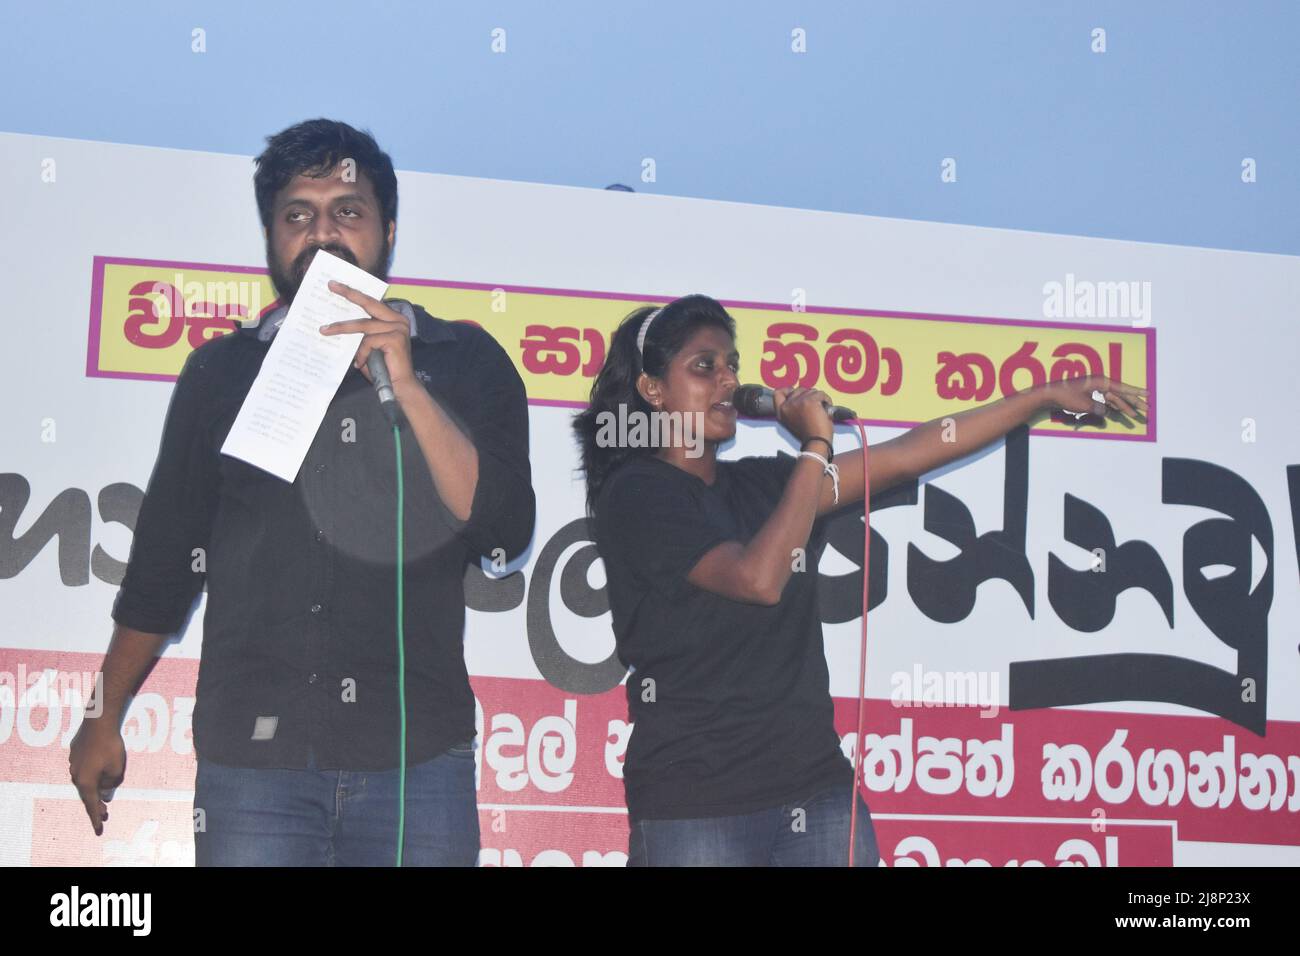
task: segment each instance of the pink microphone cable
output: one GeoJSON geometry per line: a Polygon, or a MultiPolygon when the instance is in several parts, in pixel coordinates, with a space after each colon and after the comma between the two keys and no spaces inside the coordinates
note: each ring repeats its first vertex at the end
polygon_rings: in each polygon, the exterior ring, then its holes
{"type": "Polygon", "coordinates": [[[870,490],[868,445],[864,425],[861,419],[854,419],[853,423],[857,426],[860,438],[864,477],[864,555],[862,565],[862,617],[860,663],[856,733],[854,748],[854,766],[850,824],[848,865],[851,869],[854,864],[854,856],[858,795],[861,778],[865,708],[865,688],[867,649],[867,627],[869,596],[870,538],[870,490]]]}

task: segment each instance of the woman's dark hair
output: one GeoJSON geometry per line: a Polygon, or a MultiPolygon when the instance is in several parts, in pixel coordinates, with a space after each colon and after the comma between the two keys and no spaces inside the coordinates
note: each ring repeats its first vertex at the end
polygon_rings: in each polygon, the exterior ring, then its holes
{"type": "Polygon", "coordinates": [[[397,217],[397,181],[390,157],[381,150],[373,136],[341,122],[321,118],[302,122],[268,138],[266,150],[256,158],[254,180],[256,199],[262,224],[269,232],[275,196],[298,174],[320,177],[329,176],[344,159],[355,161],[357,171],[366,173],[379,203],[383,230],[397,217]]]}
{"type": "Polygon", "coordinates": [[[643,322],[657,307],[650,306],[639,307],[624,318],[614,333],[604,363],[593,384],[588,408],[574,417],[573,427],[581,449],[582,469],[587,483],[587,511],[593,516],[601,488],[615,469],[635,455],[653,453],[653,448],[602,447],[597,438],[604,415],[611,414],[618,419],[620,406],[626,406],[626,416],[634,411],[649,415],[653,410],[636,389],[636,382],[641,372],[658,377],[663,377],[670,362],[697,330],[710,326],[721,328],[735,339],[735,322],[719,302],[706,295],[694,294],[677,299],[664,306],[647,331],[643,354],[638,351],[636,340],[643,322]]]}

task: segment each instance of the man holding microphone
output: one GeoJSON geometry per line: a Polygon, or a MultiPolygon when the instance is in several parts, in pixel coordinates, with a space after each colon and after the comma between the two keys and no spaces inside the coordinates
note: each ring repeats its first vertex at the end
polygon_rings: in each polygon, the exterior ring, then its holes
{"type": "MultiPolygon", "coordinates": [[[[535,510],[528,455],[528,417],[524,386],[507,354],[488,333],[470,324],[444,321],[409,303],[379,301],[335,282],[330,289],[364,309],[369,317],[324,328],[323,334],[362,332],[364,337],[292,485],[219,451],[278,329],[277,313],[203,345],[189,356],[172,395],[155,467],[137,521],[130,560],[112,612],[116,626],[103,667],[102,716],[85,718],[70,750],[70,771],[97,835],[109,814],[101,795],[124,781],[125,751],[119,727],[128,703],[170,635],[180,631],[206,578],[208,593],[194,718],[196,862],[200,865],[391,865],[397,854],[401,713],[397,637],[397,466],[393,434],[371,386],[365,360],[373,350],[382,351],[402,417],[406,770],[404,863],[422,865],[474,865],[480,847],[474,773],[474,701],[463,658],[464,568],[480,556],[509,560],[531,540],[535,510]]],[[[288,307],[319,249],[386,280],[396,238],[397,183],[391,162],[368,133],[321,118],[299,124],[271,137],[256,166],[255,189],[266,241],[268,269],[282,306],[288,307]]]]}

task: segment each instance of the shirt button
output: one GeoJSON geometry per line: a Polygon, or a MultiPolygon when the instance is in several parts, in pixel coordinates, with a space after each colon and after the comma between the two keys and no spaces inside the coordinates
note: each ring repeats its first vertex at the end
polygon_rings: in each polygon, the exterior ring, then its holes
{"type": "Polygon", "coordinates": [[[326,467],[325,464],[322,463],[315,466],[315,472],[320,473],[324,471],[326,467]]]}
{"type": "Polygon", "coordinates": [[[318,603],[312,605],[310,609],[312,614],[319,614],[323,610],[323,606],[318,603]]]}
{"type": "Polygon", "coordinates": [[[323,541],[325,537],[325,532],[322,530],[318,530],[315,535],[315,541],[319,542],[323,541]]]}
{"type": "Polygon", "coordinates": [[[318,679],[318,675],[314,672],[309,675],[308,679],[308,683],[312,684],[316,683],[318,679]]]}

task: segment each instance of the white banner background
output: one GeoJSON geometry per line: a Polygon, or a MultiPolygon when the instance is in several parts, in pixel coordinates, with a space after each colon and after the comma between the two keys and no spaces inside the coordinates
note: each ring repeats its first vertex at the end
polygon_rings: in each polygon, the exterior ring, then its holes
{"type": "MultiPolygon", "coordinates": [[[[1300,720],[1296,638],[1300,598],[1286,467],[1300,463],[1300,443],[1292,416],[1299,403],[1294,305],[1300,292],[1300,259],[424,174],[402,173],[395,276],[661,296],[705,292],[719,299],[782,303],[803,288],[811,305],[1043,320],[1045,283],[1067,279],[1150,282],[1150,322],[1157,331],[1159,440],[1155,444],[1031,437],[1027,553],[1036,578],[1033,619],[1006,582],[986,581],[969,618],[949,626],[920,614],[906,591],[907,543],[940,560],[957,550],[922,528],[923,502],[873,514],[872,526],[889,540],[889,597],[870,617],[868,697],[888,700],[894,673],[924,670],[997,672],[1005,706],[1009,663],[1017,660],[1137,651],[1178,655],[1234,672],[1236,653],[1200,622],[1182,589],[1182,540],[1188,527],[1217,513],[1161,503],[1162,458],[1192,458],[1224,466],[1248,481],[1266,504],[1273,528],[1273,602],[1269,613],[1268,738],[1216,719],[1213,735],[1236,734],[1238,747],[1300,758],[1294,746],[1280,750],[1273,731],[1300,720]],[[1135,589],[1120,595],[1113,624],[1093,635],[1071,630],[1053,613],[1047,597],[1048,554],[1054,552],[1075,568],[1088,568],[1089,555],[1062,537],[1062,497],[1069,492],[1105,512],[1119,541],[1142,539],[1156,548],[1174,581],[1174,629],[1149,594],[1135,589]],[[1258,440],[1243,442],[1243,419],[1253,419],[1258,440]]],[[[122,481],[144,488],[153,464],[171,385],[85,376],[92,259],[95,255],[263,267],[265,259],[248,158],[0,133],[3,175],[11,216],[0,242],[10,306],[3,324],[8,362],[0,421],[0,472],[24,475],[33,491],[13,534],[20,538],[64,489],[83,488],[92,502],[91,544],[124,561],[131,544],[127,527],[102,520],[94,503],[101,488],[122,481]],[[43,162],[57,162],[56,182],[42,181],[43,162]],[[46,420],[57,425],[57,441],[41,440],[46,420]]],[[[92,576],[86,586],[63,586],[53,540],[15,576],[0,580],[0,648],[102,654],[112,631],[108,614],[116,589],[92,576]]],[[[540,548],[583,511],[567,408],[531,406],[533,479],[540,504],[533,547],[520,565],[529,579],[540,548]]],[[[64,775],[19,773],[18,728],[0,728],[0,864],[43,860],[38,806],[76,797],[64,775]]],[[[528,648],[524,603],[510,612],[469,614],[465,654],[473,675],[533,680],[540,676],[528,648]]],[[[978,534],[1001,527],[1005,455],[1000,442],[978,456],[922,478],[959,497],[971,510],[978,534]]],[[[1173,839],[1174,863],[1299,863],[1297,812],[1283,807],[1291,839],[1234,841],[1230,826],[1211,842],[1173,839]]],[[[605,659],[614,647],[607,617],[580,619],[552,595],[551,620],[567,653],[589,663],[605,659]]],[[[856,696],[859,622],[824,628],[834,696],[856,696]]],[[[106,862],[83,816],[54,830],[75,862],[106,862]]],[[[774,428],[743,425],[728,457],[790,448],[774,428]]],[[[186,821],[190,794],[174,787],[132,787],[131,767],[120,799],[160,800],[186,821]]],[[[1119,714],[1204,714],[1167,704],[1136,701],[1077,708],[1119,714]]],[[[197,659],[201,643],[201,607],[167,658],[197,659]]],[[[845,574],[853,565],[829,552],[821,571],[845,574]]],[[[616,839],[601,846],[602,862],[621,863],[616,839]]],[[[186,862],[183,841],[154,862],[186,862]]],[[[871,428],[872,444],[900,433],[897,429],[871,428]]],[[[1019,768],[1022,785],[1033,786],[1037,765],[1019,768]]],[[[617,813],[607,800],[594,807],[575,797],[570,805],[617,813]]],[[[500,846],[485,815],[484,847],[500,846]]],[[[744,355],[741,367],[756,372],[758,355],[744,355]]],[[[846,431],[836,449],[857,443],[846,431]]]]}

